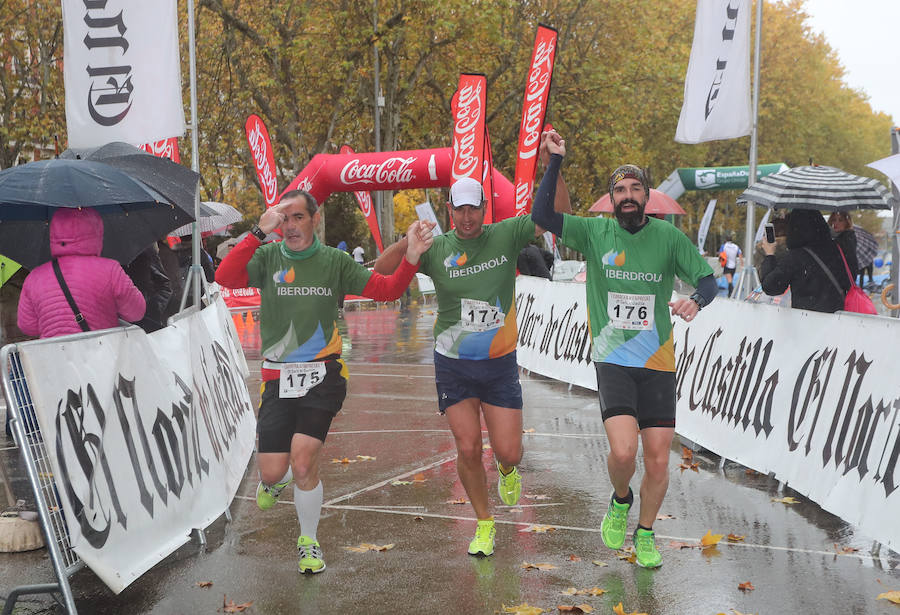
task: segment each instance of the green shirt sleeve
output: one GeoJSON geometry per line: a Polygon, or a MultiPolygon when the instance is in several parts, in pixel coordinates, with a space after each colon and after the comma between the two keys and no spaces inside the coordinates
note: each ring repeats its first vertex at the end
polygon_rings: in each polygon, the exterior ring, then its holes
{"type": "Polygon", "coordinates": [[[517,245],[520,249],[529,243],[535,238],[536,226],[530,214],[529,214],[513,218],[515,226],[515,240],[517,245]]]}
{"type": "Polygon", "coordinates": [[[563,244],[582,253],[589,252],[590,238],[589,219],[569,214],[564,214],[563,225],[563,233],[561,239],[563,244]]]}
{"type": "Polygon", "coordinates": [[[248,283],[250,287],[261,288],[266,277],[264,272],[267,270],[266,263],[266,246],[267,244],[257,248],[246,267],[248,274],[248,283]]]}
{"type": "Polygon", "coordinates": [[[714,273],[707,261],[700,255],[698,249],[683,232],[675,229],[675,273],[681,280],[696,287],[700,279],[714,273]]]}
{"type": "Polygon", "coordinates": [[[347,253],[341,252],[339,258],[341,273],[341,282],[343,294],[348,294],[361,295],[371,276],[372,272],[362,265],[358,263],[347,253]]]}

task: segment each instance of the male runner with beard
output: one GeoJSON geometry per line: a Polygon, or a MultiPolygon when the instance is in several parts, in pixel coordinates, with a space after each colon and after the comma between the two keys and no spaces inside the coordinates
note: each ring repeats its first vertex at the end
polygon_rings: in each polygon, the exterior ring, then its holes
{"type": "Polygon", "coordinates": [[[633,538],[638,565],[649,568],[661,566],[661,557],[655,545],[652,527],[668,487],[668,458],[675,427],[675,365],[670,310],[688,322],[716,296],[717,288],[713,272],[686,235],[665,221],[645,216],[644,212],[649,196],[649,184],[643,169],[634,165],[619,166],[609,179],[609,190],[616,218],[585,218],[553,212],[552,204],[556,196],[559,171],[566,144],[554,130],[541,135],[552,157],[534,202],[533,217],[535,223],[559,236],[564,244],[583,253],[587,260],[587,300],[592,338],[592,357],[597,373],[599,401],[610,448],[607,465],[614,492],[601,526],[601,536],[606,547],[619,550],[625,542],[628,512],[634,501],[629,483],[635,471],[639,434],[642,442],[645,470],[640,489],[640,514],[633,538]],[[698,288],[690,298],[670,301],[675,275],[698,288]]]}

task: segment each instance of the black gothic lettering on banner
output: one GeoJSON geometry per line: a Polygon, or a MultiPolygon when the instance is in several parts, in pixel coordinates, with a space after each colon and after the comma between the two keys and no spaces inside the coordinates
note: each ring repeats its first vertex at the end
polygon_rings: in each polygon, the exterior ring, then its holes
{"type": "Polygon", "coordinates": [[[518,336],[518,346],[525,348],[537,349],[539,354],[575,364],[583,363],[590,364],[591,339],[588,325],[585,320],[579,320],[574,317],[576,311],[579,307],[579,301],[573,301],[568,305],[550,305],[549,314],[539,312],[535,309],[536,297],[530,293],[521,293],[516,296],[518,336]]]}
{"type": "Polygon", "coordinates": [[[209,475],[209,461],[202,454],[198,420],[202,419],[210,437],[210,446],[220,462],[233,443],[240,421],[253,409],[241,396],[242,379],[229,362],[226,348],[214,342],[201,349],[201,369],[194,373],[194,384],[198,392],[197,412],[193,412],[191,388],[175,373],[171,374],[183,396],[172,402],[170,414],[157,407],[154,412],[139,405],[140,377],[129,379],[120,373],[116,375],[112,395],[115,412],[109,415],[102,406],[91,383],[79,390],[69,389],[57,405],[55,451],[61,467],[57,482],[66,493],[81,532],[92,547],[101,548],[107,541],[112,524],[111,510],[115,512],[115,522],[127,531],[127,516],[116,489],[116,480],[133,481],[139,492],[139,503],[149,518],[155,518],[158,505],[165,509],[169,504],[169,493],[179,500],[186,483],[195,487],[204,475],[209,475]],[[121,438],[128,453],[127,459],[114,459],[115,476],[103,444],[113,438],[121,438]]]}
{"type": "Polygon", "coordinates": [[[721,36],[720,56],[716,58],[716,71],[709,89],[706,102],[704,119],[708,119],[717,101],[721,85],[723,81],[730,49],[733,45],[733,41],[737,24],[736,24],[739,12],[739,2],[736,0],[730,0],[728,4],[725,8],[725,20],[722,31],[721,36]],[[732,8],[731,4],[738,4],[732,8]],[[721,55],[725,55],[725,59],[722,59],[721,55]]]}
{"type": "Polygon", "coordinates": [[[746,431],[752,427],[755,438],[768,438],[779,418],[786,420],[785,435],[787,452],[798,452],[811,460],[818,454],[822,469],[832,468],[843,476],[855,471],[860,485],[868,477],[884,489],[886,498],[900,487],[898,469],[900,454],[900,396],[892,399],[878,396],[874,389],[879,385],[866,378],[874,361],[852,349],[840,363],[841,352],[836,348],[826,347],[816,350],[803,360],[793,385],[788,412],[773,416],[772,404],[779,381],[779,369],[768,370],[774,340],[742,338],[735,349],[718,348],[723,329],[715,329],[700,346],[690,343],[690,328],[686,326],[681,344],[676,344],[676,399],[684,401],[691,412],[697,411],[732,428],[746,431]]]}
{"type": "MultiPolygon", "coordinates": [[[[89,114],[96,123],[102,126],[113,126],[122,121],[131,109],[133,103],[131,99],[134,88],[132,81],[132,67],[126,64],[95,66],[93,62],[85,67],[91,82],[88,92],[87,103],[89,114]]],[[[90,12],[106,9],[107,0],[83,0],[85,8],[84,22],[88,30],[83,42],[88,51],[99,50],[97,57],[109,62],[112,50],[118,49],[117,55],[123,60],[130,45],[124,35],[127,30],[121,9],[116,15],[97,15],[90,12]]]]}

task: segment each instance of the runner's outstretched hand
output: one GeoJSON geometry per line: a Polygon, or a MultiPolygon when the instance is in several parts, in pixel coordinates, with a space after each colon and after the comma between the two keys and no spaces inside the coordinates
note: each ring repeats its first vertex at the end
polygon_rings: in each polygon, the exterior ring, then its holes
{"type": "Polygon", "coordinates": [[[680,317],[687,322],[691,322],[699,311],[699,307],[697,303],[691,299],[687,298],[683,298],[673,302],[669,302],[668,304],[672,309],[672,314],[680,317]]]}
{"type": "Polygon", "coordinates": [[[419,257],[430,248],[433,242],[433,235],[432,230],[436,224],[429,221],[416,221],[409,226],[407,234],[408,242],[406,257],[410,264],[414,265],[418,264],[419,257]]]}
{"type": "Polygon", "coordinates": [[[551,154],[559,154],[564,157],[566,156],[565,142],[559,134],[553,129],[541,133],[541,142],[539,150],[539,155],[541,162],[545,168],[549,163],[551,154]]]}

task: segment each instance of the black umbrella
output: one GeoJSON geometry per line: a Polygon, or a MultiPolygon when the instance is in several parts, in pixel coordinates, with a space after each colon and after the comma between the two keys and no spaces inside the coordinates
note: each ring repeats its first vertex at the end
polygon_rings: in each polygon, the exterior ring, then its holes
{"type": "Polygon", "coordinates": [[[87,207],[95,209],[104,219],[104,242],[102,255],[126,264],[149,245],[173,229],[193,220],[193,204],[188,208],[171,202],[159,193],[126,173],[103,163],[81,160],[56,159],[29,163],[0,171],[0,253],[30,269],[50,260],[49,223],[55,209],[63,207],[87,207]]]}
{"type": "Polygon", "coordinates": [[[97,148],[78,150],[66,149],[59,157],[65,159],[79,159],[104,163],[116,168],[141,181],[165,197],[169,202],[174,203],[193,213],[195,196],[200,175],[190,169],[165,158],[161,158],[148,153],[141,149],[123,142],[112,142],[97,148]]]}
{"type": "Polygon", "coordinates": [[[751,202],[765,206],[787,209],[795,208],[816,210],[843,211],[862,209],[890,209],[892,200],[890,192],[879,182],[875,179],[853,175],[839,169],[823,166],[802,166],[761,178],[738,197],[737,203],[751,202]]]}

